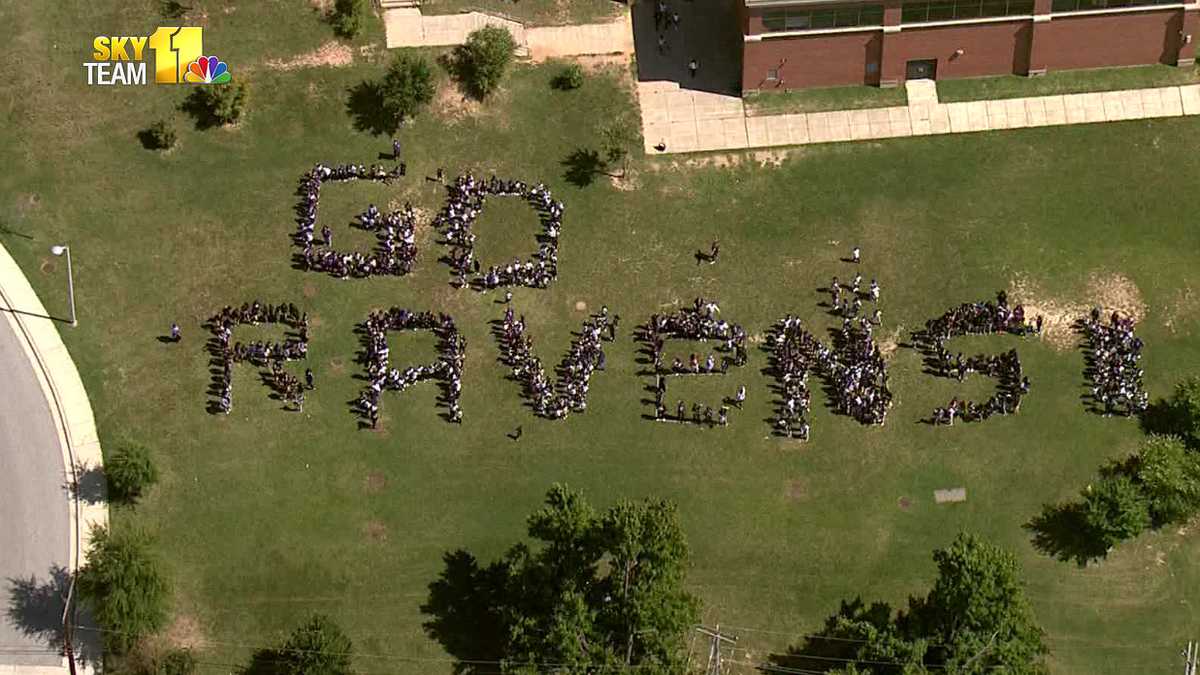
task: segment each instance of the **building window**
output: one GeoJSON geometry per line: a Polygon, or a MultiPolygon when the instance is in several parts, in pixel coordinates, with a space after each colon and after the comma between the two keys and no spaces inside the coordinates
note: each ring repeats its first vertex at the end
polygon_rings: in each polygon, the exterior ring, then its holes
{"type": "MultiPolygon", "coordinates": [[[[1033,14],[1033,0],[929,0],[931,1],[903,2],[901,14],[901,23],[906,24],[1010,16],[1027,16],[1033,14]]],[[[1079,0],[1085,2],[1094,0],[1079,0]]]]}
{"type": "Polygon", "coordinates": [[[767,11],[762,16],[763,25],[765,32],[790,31],[867,26],[882,26],[883,18],[883,5],[857,5],[827,6],[815,8],[792,8],[767,11]]]}
{"type": "Polygon", "coordinates": [[[770,82],[775,82],[779,81],[779,68],[770,68],[767,72],[766,80],[770,82]]]}
{"type": "Polygon", "coordinates": [[[1052,0],[1052,13],[1066,13],[1083,11],[1159,5],[1178,4],[1183,0],[1052,0]]]}

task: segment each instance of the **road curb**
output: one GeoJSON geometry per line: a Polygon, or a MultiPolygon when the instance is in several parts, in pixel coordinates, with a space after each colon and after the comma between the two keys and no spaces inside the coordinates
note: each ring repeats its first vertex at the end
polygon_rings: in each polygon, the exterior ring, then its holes
{"type": "MultiPolygon", "coordinates": [[[[64,475],[66,483],[76,483],[76,469],[80,467],[95,468],[104,466],[101,448],[90,402],[77,369],[50,316],[22,271],[5,248],[0,243],[0,310],[12,327],[22,344],[40,385],[54,421],[63,455],[64,475]]],[[[70,569],[74,575],[91,540],[91,527],[108,525],[108,511],[106,503],[84,504],[74,492],[70,492],[70,569]]],[[[47,675],[67,672],[66,660],[59,668],[0,665],[0,675],[47,675]]],[[[89,672],[89,668],[81,667],[80,672],[89,672]]]]}

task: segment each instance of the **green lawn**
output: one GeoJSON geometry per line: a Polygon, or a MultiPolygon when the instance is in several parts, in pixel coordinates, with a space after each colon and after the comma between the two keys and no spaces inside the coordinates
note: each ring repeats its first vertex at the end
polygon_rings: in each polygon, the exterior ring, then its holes
{"type": "Polygon", "coordinates": [[[426,14],[449,14],[471,11],[481,11],[500,15],[530,25],[560,25],[603,21],[612,18],[625,9],[625,3],[614,0],[422,0],[421,11],[426,14]]]}
{"type": "MultiPolygon", "coordinates": [[[[200,641],[203,672],[226,672],[315,610],[331,613],[355,640],[361,673],[449,674],[448,654],[423,634],[421,606],[447,552],[462,547],[488,560],[522,536],[525,519],[554,480],[583,488],[595,504],[656,494],[677,501],[694,550],[689,586],[704,601],[704,618],[739,634],[737,661],[756,662],[790,644],[855,595],[900,604],[934,578],[929,553],[966,529],[1016,551],[1050,646],[1053,672],[1082,675],[1175,672],[1178,652],[1200,622],[1200,539],[1173,530],[1145,535],[1086,570],[1042,556],[1021,527],[1045,504],[1073,496],[1106,460],[1130,452],[1142,437],[1135,422],[1086,414],[1080,404],[1082,356],[1038,341],[961,339],[962,350],[1017,347],[1034,387],[1017,416],[946,429],[916,422],[966,388],[922,375],[919,354],[901,347],[889,366],[897,401],[884,428],[868,428],[830,413],[817,390],[812,442],[801,446],[769,438],[766,357],[755,348],[748,367],[720,382],[748,384],[751,400],[726,429],[712,431],[648,422],[630,328],[653,313],[702,295],[719,299],[723,316],[757,335],[789,311],[825,328],[815,288],[851,270],[837,258],[861,244],[864,275],[882,283],[886,336],[1026,278],[1041,288],[1039,300],[1091,304],[1091,275],[1124,275],[1148,310],[1142,326],[1148,389],[1157,397],[1200,364],[1200,321],[1193,289],[1200,283],[1200,245],[1187,201],[1200,171],[1200,120],[1186,118],[809,147],[777,166],[687,167],[685,162],[636,160],[628,183],[575,186],[564,179],[566,156],[598,145],[589,130],[631,102],[624,69],[594,76],[577,92],[550,89],[557,66],[518,67],[494,101],[453,115],[440,104],[400,131],[411,176],[391,188],[331,184],[323,192],[321,217],[346,238],[345,221],[366,204],[408,200],[428,214],[442,206],[440,189],[420,178],[438,168],[545,181],[567,206],[558,280],[547,291],[515,290],[543,362],[557,363],[584,316],[576,302],[620,313],[624,335],[609,347],[608,370],[593,377],[588,412],[557,424],[532,418],[499,364],[487,322],[502,314],[495,296],[454,290],[428,227],[420,229],[421,262],[411,277],[343,281],[291,269],[292,206],[298,177],[315,162],[372,162],[390,140],[355,131],[345,107],[345,90],[381,70],[359,54],[351,67],[272,70],[264,60],[308,52],[330,38],[301,0],[271,3],[280,20],[263,22],[265,9],[209,10],[205,41],[253,82],[251,112],[237,128],[197,131],[180,118],[180,147],[162,156],[142,149],[135,133],[172,110],[184,94],[178,87],[86,88],[83,68],[94,32],[152,30],[151,5],[72,2],[9,6],[6,27],[18,76],[1,83],[0,242],[17,257],[52,312],[66,307],[64,270],[46,249],[59,241],[72,245],[81,325],[60,330],[84,377],[107,448],[129,438],[151,446],[164,478],[138,509],[114,512],[115,526],[150,530],[172,579],[175,611],[200,641]],[[358,393],[355,326],[372,308],[393,305],[450,312],[468,340],[461,428],[436,418],[433,386],[386,396],[380,431],[359,432],[346,403],[358,393]],[[301,304],[313,319],[309,361],[319,381],[302,414],[282,412],[246,368],[237,369],[232,416],[206,415],[207,368],[200,322],[222,306],[257,299],[301,304]],[[969,490],[966,504],[935,506],[932,490],[962,486],[969,490]],[[697,267],[691,253],[720,237],[720,264],[697,267]],[[186,331],[181,345],[156,342],[173,320],[186,331]],[[504,435],[522,424],[520,443],[504,435]]],[[[522,209],[489,209],[479,224],[479,251],[485,258],[531,247],[534,222],[522,209]]],[[[429,361],[429,343],[414,334],[393,339],[394,363],[429,361]]],[[[718,395],[718,382],[672,382],[668,399],[718,395]]]]}
{"type": "Polygon", "coordinates": [[[791,90],[753,92],[746,95],[745,104],[748,116],[763,115],[820,112],[840,110],[900,106],[908,104],[904,87],[883,88],[863,85],[791,90]]]}
{"type": "Polygon", "coordinates": [[[1043,76],[1031,77],[1012,75],[994,77],[939,80],[937,84],[939,100],[944,103],[951,102],[992,99],[1015,98],[1184,85],[1200,82],[1200,70],[1163,65],[1050,72],[1043,76]]]}

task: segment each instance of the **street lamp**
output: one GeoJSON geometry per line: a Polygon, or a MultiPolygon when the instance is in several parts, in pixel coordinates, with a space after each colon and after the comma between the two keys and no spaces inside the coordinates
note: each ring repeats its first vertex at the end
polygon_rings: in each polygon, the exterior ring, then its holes
{"type": "Polygon", "coordinates": [[[68,281],[68,286],[70,310],[70,316],[72,327],[77,326],[74,291],[73,288],[73,274],[69,247],[65,245],[56,245],[51,247],[50,252],[56,256],[66,256],[68,281]]]}

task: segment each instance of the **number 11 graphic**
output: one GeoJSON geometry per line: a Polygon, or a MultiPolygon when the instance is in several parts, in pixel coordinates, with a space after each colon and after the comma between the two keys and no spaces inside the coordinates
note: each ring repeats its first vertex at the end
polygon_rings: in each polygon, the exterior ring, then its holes
{"type": "Polygon", "coordinates": [[[189,64],[201,56],[203,52],[202,37],[202,27],[159,27],[149,38],[149,45],[155,55],[155,83],[175,84],[183,82],[183,74],[189,64]]]}

